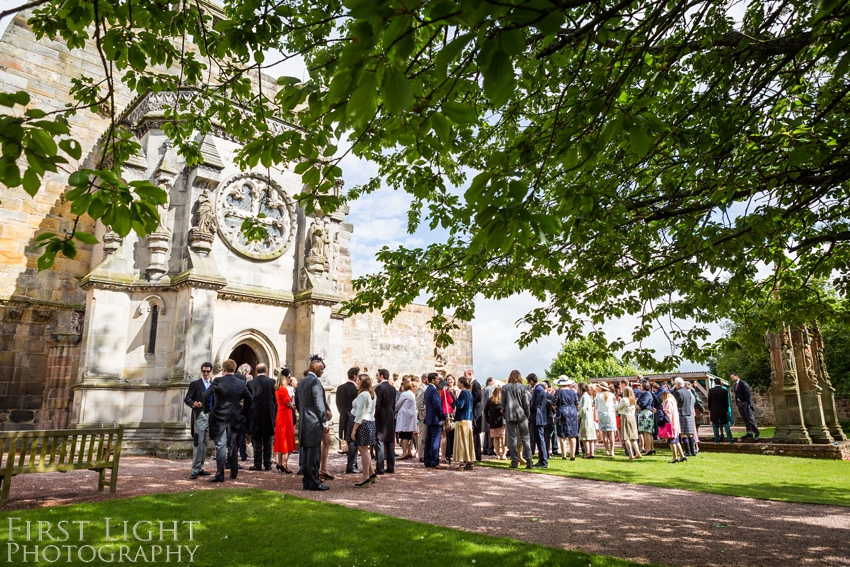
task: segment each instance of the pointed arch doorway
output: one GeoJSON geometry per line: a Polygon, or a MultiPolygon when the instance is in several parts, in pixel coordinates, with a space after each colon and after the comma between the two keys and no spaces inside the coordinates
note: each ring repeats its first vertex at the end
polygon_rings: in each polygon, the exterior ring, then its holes
{"type": "Polygon", "coordinates": [[[254,329],[247,329],[232,334],[223,341],[217,352],[215,363],[215,372],[220,371],[222,362],[230,357],[237,363],[237,367],[245,363],[251,365],[253,375],[258,363],[265,363],[271,372],[280,365],[280,359],[277,350],[271,340],[264,334],[254,329]]]}

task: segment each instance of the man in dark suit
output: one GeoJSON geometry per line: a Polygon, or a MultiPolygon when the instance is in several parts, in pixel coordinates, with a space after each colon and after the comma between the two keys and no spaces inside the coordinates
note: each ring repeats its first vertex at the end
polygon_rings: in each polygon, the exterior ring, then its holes
{"type": "Polygon", "coordinates": [[[238,472],[237,451],[237,439],[241,431],[244,414],[250,411],[252,400],[252,396],[245,382],[236,377],[233,373],[236,369],[236,363],[231,359],[227,359],[222,364],[222,368],[225,374],[213,381],[208,389],[204,392],[202,404],[205,412],[209,413],[209,423],[210,435],[216,446],[217,473],[211,482],[224,482],[225,457],[228,446],[230,449],[228,462],[231,472],[231,478],[236,480],[238,472]]]}
{"type": "Polygon", "coordinates": [[[212,363],[206,362],[201,365],[201,378],[195,380],[190,383],[184,402],[191,409],[191,433],[193,440],[193,459],[190,479],[194,480],[199,476],[210,476],[209,472],[203,470],[204,463],[210,438],[209,431],[209,415],[203,411],[203,394],[211,386],[212,363]]]}
{"type": "Polygon", "coordinates": [[[319,474],[322,441],[325,433],[329,432],[327,413],[323,388],[319,379],[324,372],[325,366],[323,361],[317,354],[310,358],[308,374],[298,383],[297,396],[300,416],[299,425],[299,435],[301,450],[301,471],[303,475],[302,482],[304,490],[329,490],[328,486],[322,484],[319,474]]]}
{"type": "Polygon", "coordinates": [[[734,393],[738,410],[747,432],[743,438],[754,438],[757,442],[760,436],[758,428],[755,420],[753,399],[750,387],[746,381],[741,380],[737,373],[732,373],[730,376],[733,381],[734,387],[734,393]]]}
{"type": "Polygon", "coordinates": [[[463,372],[463,376],[467,377],[471,384],[471,393],[473,400],[473,444],[475,457],[476,461],[482,461],[482,449],[481,440],[483,413],[482,392],[482,388],[479,382],[475,379],[473,369],[468,369],[463,372]]]}
{"type": "Polygon", "coordinates": [[[730,403],[728,390],[722,386],[721,378],[715,378],[714,381],[715,386],[710,389],[708,393],[708,406],[710,418],[713,428],[715,445],[722,440],[723,433],[723,429],[725,429],[729,444],[734,442],[732,436],[728,417],[730,403]]]}
{"type": "Polygon", "coordinates": [[[252,439],[254,464],[249,470],[259,471],[264,470],[271,471],[272,439],[274,434],[277,405],[275,395],[275,381],[267,376],[267,366],[263,363],[259,363],[256,368],[257,376],[248,383],[248,388],[252,394],[253,400],[248,417],[248,430],[252,439]]]}
{"type": "Polygon", "coordinates": [[[425,416],[425,424],[427,428],[424,450],[424,464],[426,468],[442,468],[439,463],[440,441],[443,423],[447,417],[443,410],[439,393],[436,386],[439,380],[439,375],[436,373],[431,373],[427,376],[430,384],[426,389],[424,394],[425,416]]]}
{"type": "Polygon", "coordinates": [[[534,439],[534,443],[538,449],[538,462],[533,465],[534,468],[548,468],[548,452],[546,442],[545,429],[547,421],[547,404],[546,391],[542,384],[539,383],[536,375],[533,372],[526,377],[528,383],[532,388],[532,395],[529,407],[529,428],[534,439]]]}
{"type": "MultiPolygon", "coordinates": [[[[360,370],[358,367],[349,368],[348,375],[348,381],[337,388],[336,395],[336,405],[340,416],[339,433],[339,438],[344,440],[347,430],[353,402],[358,394],[357,380],[360,370]]],[[[357,466],[357,448],[353,440],[347,443],[347,457],[346,474],[360,474],[361,472],[357,466]]]]}
{"type": "Polygon", "coordinates": [[[395,428],[394,417],[396,390],[389,382],[389,372],[384,368],[377,371],[378,384],[375,390],[375,421],[377,437],[375,474],[379,475],[394,473],[395,455],[394,451],[395,439],[395,428]]]}

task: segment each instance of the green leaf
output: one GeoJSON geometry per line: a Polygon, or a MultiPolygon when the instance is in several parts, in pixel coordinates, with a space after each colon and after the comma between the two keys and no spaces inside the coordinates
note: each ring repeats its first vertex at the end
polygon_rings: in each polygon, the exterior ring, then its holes
{"type": "Polygon", "coordinates": [[[80,144],[77,140],[69,139],[64,139],[59,142],[59,148],[63,150],[70,157],[75,160],[79,160],[82,152],[82,148],[80,144]]]}
{"type": "Polygon", "coordinates": [[[504,30],[499,31],[499,39],[501,50],[502,51],[509,55],[521,55],[526,50],[526,40],[524,31],[521,27],[516,29],[504,30]]]}
{"type": "Polygon", "coordinates": [[[28,109],[25,113],[26,116],[30,118],[41,118],[45,116],[45,112],[39,109],[38,109],[32,108],[34,109],[28,109]]]}
{"type": "Polygon", "coordinates": [[[483,70],[484,74],[484,80],[483,84],[485,93],[495,107],[500,107],[509,101],[514,92],[515,86],[515,80],[514,71],[511,60],[508,54],[501,50],[497,50],[493,55],[489,62],[487,68],[483,70]]]}
{"type": "Polygon", "coordinates": [[[18,105],[25,106],[29,104],[30,100],[30,95],[24,91],[18,91],[14,93],[0,93],[0,105],[8,107],[13,107],[17,104],[18,105]]]}
{"type": "Polygon", "coordinates": [[[72,173],[69,177],[69,185],[77,187],[88,187],[89,183],[89,176],[87,171],[79,170],[72,173]]]}
{"type": "Polygon", "coordinates": [[[632,152],[642,158],[647,154],[651,146],[651,142],[646,132],[639,123],[634,123],[629,132],[629,139],[632,152]]]}
{"type": "Polygon", "coordinates": [[[94,245],[99,242],[97,238],[93,234],[78,230],[74,232],[74,238],[75,238],[88,245],[94,245]]]}
{"type": "Polygon", "coordinates": [[[473,34],[464,34],[451,42],[441,49],[435,59],[435,71],[438,78],[446,77],[447,73],[448,65],[456,59],[473,38],[473,34]]]}
{"type": "Polygon", "coordinates": [[[443,114],[455,123],[460,124],[471,124],[477,122],[477,113],[474,108],[466,104],[453,101],[444,101],[441,107],[443,114]]]}
{"type": "Polygon", "coordinates": [[[411,86],[406,76],[394,67],[391,66],[385,69],[381,85],[381,97],[389,111],[394,114],[399,114],[411,107],[413,94],[411,86]]]}
{"type": "Polygon", "coordinates": [[[34,170],[31,168],[24,173],[22,181],[24,190],[31,196],[34,197],[38,193],[40,186],[40,179],[34,170]]]}

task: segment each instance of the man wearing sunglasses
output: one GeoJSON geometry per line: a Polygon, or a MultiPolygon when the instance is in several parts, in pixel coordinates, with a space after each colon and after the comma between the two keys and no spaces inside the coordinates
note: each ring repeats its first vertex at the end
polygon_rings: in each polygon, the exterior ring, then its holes
{"type": "Polygon", "coordinates": [[[212,366],[211,362],[205,362],[201,367],[201,378],[195,380],[190,383],[184,403],[192,409],[191,420],[191,430],[193,441],[193,461],[190,479],[194,480],[199,476],[207,476],[211,474],[203,469],[209,441],[209,433],[208,429],[209,419],[208,415],[203,412],[203,394],[210,386],[211,380],[212,366]]]}

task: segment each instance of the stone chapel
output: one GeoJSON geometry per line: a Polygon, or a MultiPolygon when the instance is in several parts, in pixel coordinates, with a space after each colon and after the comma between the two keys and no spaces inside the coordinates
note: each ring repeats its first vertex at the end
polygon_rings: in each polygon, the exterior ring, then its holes
{"type": "MultiPolygon", "coordinates": [[[[65,428],[117,423],[126,425],[125,447],[132,451],[171,455],[189,452],[189,408],[182,403],[189,381],[197,377],[202,362],[211,361],[217,370],[227,357],[254,366],[261,361],[275,370],[286,366],[299,376],[310,354],[317,353],[326,358],[326,388],[330,395],[351,366],[358,365],[372,372],[381,366],[400,376],[436,370],[455,373],[472,366],[472,329],[465,325],[454,333],[454,345],[438,349],[427,323],[433,313],[427,306],[411,305],[391,325],[385,325],[378,312],[347,318],[340,313],[340,303],[352,294],[349,243],[355,227],[346,221],[347,207],[329,215],[297,205],[292,196],[303,191],[300,176],[283,169],[240,170],[232,160],[238,145],[219,130],[199,140],[205,163],[188,168],[161,130],[165,109],[189,92],[150,93],[134,99],[121,92],[122,123],[134,133],[143,149],[126,164],[125,180],[149,179],[168,193],[168,203],[160,209],[160,228],[143,239],[132,233],[123,239],[101,223],[83,217],[78,228],[96,234],[100,244],[81,247],[75,259],[59,258],[52,269],[38,272],[33,240],[40,232],[68,230],[74,218],[63,198],[68,174],[49,174],[40,192],[32,199],[20,188],[0,187],[0,429],[65,428]],[[239,233],[243,219],[260,215],[269,233],[265,241],[250,243],[239,233]]],[[[97,76],[100,63],[93,49],[70,52],[62,42],[36,40],[26,24],[27,12],[17,14],[0,40],[0,92],[26,90],[32,97],[31,106],[47,111],[62,108],[69,100],[70,78],[85,74],[97,76]]],[[[82,168],[95,152],[108,120],[97,113],[82,111],[70,118],[73,136],[83,144],[82,168]]],[[[271,126],[283,129],[291,126],[279,121],[271,126]]]]}

